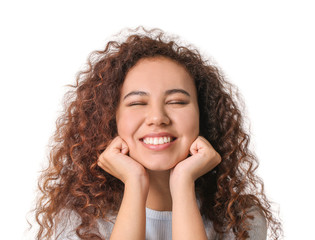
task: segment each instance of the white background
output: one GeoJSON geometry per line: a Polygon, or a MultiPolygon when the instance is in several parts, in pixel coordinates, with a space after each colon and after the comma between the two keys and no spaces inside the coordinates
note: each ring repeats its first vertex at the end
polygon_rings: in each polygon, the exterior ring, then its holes
{"type": "Polygon", "coordinates": [[[314,151],[315,119],[314,114],[315,46],[314,26],[315,20],[315,8],[310,1],[244,1],[240,0],[236,1],[116,1],[5,1],[1,2],[0,9],[1,42],[0,47],[1,88],[0,99],[1,108],[0,126],[1,170],[0,239],[35,239],[31,232],[26,234],[26,215],[33,203],[39,171],[46,160],[48,140],[54,130],[56,117],[61,109],[61,101],[66,89],[65,85],[74,83],[76,73],[83,67],[90,52],[105,47],[105,41],[125,27],[134,27],[141,25],[148,27],[158,27],[166,31],[180,36],[200,49],[202,53],[212,57],[223,70],[228,79],[238,86],[246,103],[248,116],[251,121],[253,146],[260,160],[259,175],[264,179],[267,196],[273,201],[275,210],[280,209],[280,216],[283,221],[285,240],[308,239],[314,236],[314,151]]]}

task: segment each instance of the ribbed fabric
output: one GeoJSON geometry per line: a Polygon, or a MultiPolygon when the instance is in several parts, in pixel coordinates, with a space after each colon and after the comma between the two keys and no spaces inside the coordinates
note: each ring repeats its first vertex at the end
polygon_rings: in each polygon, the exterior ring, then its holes
{"type": "Polygon", "coordinates": [[[171,240],[172,238],[172,212],[170,211],[157,211],[147,208],[146,209],[146,239],[155,240],[162,240],[160,239],[171,240]]]}

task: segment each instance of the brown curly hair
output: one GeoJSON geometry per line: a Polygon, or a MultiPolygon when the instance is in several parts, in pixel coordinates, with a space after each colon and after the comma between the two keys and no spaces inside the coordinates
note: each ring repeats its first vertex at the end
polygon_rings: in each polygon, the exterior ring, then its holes
{"type": "Polygon", "coordinates": [[[65,209],[75,211],[81,220],[76,229],[77,235],[82,239],[103,239],[97,232],[97,219],[106,218],[107,214],[118,212],[122,198],[124,187],[122,182],[104,171],[97,164],[98,157],[117,134],[115,115],[119,100],[120,89],[128,72],[140,59],[163,56],[173,60],[184,66],[194,79],[198,95],[198,102],[200,110],[200,134],[207,139],[221,156],[222,162],[212,171],[196,180],[196,191],[200,200],[202,215],[213,222],[214,229],[222,236],[226,232],[232,230],[237,239],[247,239],[249,227],[245,220],[253,218],[245,211],[252,206],[258,207],[267,221],[269,229],[269,234],[272,239],[278,239],[281,234],[281,224],[273,215],[270,209],[270,203],[265,196],[262,180],[255,175],[258,162],[254,154],[249,151],[250,136],[245,132],[244,121],[239,104],[239,98],[235,87],[224,79],[217,67],[202,58],[200,53],[191,46],[180,46],[177,39],[168,37],[159,28],[148,31],[142,28],[138,28],[123,40],[109,41],[104,50],[93,52],[89,57],[87,69],[78,74],[76,83],[65,97],[65,109],[62,115],[58,118],[56,131],[53,137],[53,145],[50,152],[49,167],[43,171],[39,181],[40,195],[36,208],[36,220],[39,224],[40,228],[37,234],[37,239],[49,239],[53,236],[55,228],[61,220],[57,216],[65,209]]]}

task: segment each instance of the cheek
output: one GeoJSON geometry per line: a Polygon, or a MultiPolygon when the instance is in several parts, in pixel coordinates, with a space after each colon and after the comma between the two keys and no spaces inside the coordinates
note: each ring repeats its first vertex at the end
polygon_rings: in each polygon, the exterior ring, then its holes
{"type": "Polygon", "coordinates": [[[128,112],[123,112],[125,113],[118,114],[116,119],[118,135],[124,140],[126,141],[128,145],[131,144],[131,141],[134,136],[134,135],[137,130],[138,129],[140,120],[138,115],[133,113],[134,114],[128,114],[128,112]]]}
{"type": "Polygon", "coordinates": [[[190,118],[189,116],[185,122],[185,124],[184,128],[188,131],[186,132],[190,132],[190,134],[196,136],[197,138],[196,134],[197,136],[199,132],[199,117],[194,117],[190,116],[190,118]]]}
{"type": "Polygon", "coordinates": [[[199,112],[195,110],[191,110],[193,111],[190,111],[184,115],[179,117],[177,120],[178,126],[180,126],[181,129],[180,129],[183,134],[185,137],[186,138],[195,140],[199,134],[199,112]]]}
{"type": "Polygon", "coordinates": [[[181,117],[177,119],[177,125],[179,128],[178,130],[181,134],[182,141],[181,142],[181,150],[180,159],[184,159],[188,156],[191,145],[199,135],[199,112],[195,111],[190,111],[189,114],[185,114],[185,116],[179,116],[181,117]]]}

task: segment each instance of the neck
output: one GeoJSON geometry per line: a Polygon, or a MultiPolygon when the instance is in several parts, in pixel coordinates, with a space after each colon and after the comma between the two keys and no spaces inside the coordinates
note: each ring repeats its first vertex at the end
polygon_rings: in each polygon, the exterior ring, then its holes
{"type": "Polygon", "coordinates": [[[170,171],[152,171],[148,170],[149,176],[150,185],[147,199],[146,206],[147,207],[154,210],[161,211],[171,211],[172,207],[172,201],[169,184],[170,171]]]}

